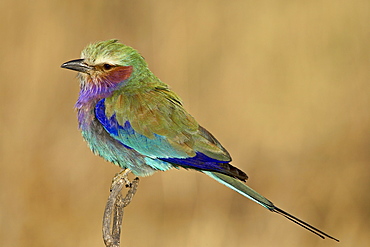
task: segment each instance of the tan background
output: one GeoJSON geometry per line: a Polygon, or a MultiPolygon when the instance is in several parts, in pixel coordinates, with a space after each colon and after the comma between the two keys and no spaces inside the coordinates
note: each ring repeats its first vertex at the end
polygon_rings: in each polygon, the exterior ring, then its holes
{"type": "Polygon", "coordinates": [[[249,184],[284,209],[340,239],[341,243],[320,239],[283,218],[268,211],[197,172],[171,171],[142,179],[137,195],[125,212],[122,246],[326,246],[370,246],[370,183],[369,38],[369,1],[150,1],[2,1],[0,5],[1,54],[0,65],[0,132],[0,246],[103,246],[101,235],[101,220],[112,176],[120,169],[95,156],[88,150],[79,133],[73,106],[78,94],[78,85],[73,72],[60,69],[62,62],[77,58],[85,45],[93,41],[117,38],[141,52],[157,76],[170,85],[181,96],[192,115],[218,138],[233,156],[233,164],[247,172],[250,177],[249,184]]]}

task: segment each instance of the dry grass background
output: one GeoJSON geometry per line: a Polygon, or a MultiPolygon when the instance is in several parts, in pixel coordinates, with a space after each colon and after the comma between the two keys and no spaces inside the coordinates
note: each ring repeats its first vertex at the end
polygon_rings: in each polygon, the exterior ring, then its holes
{"type": "Polygon", "coordinates": [[[78,86],[74,73],[58,68],[63,62],[76,58],[87,43],[116,37],[141,52],[157,76],[170,85],[183,98],[186,107],[199,122],[213,133],[232,154],[235,165],[247,172],[250,177],[248,184],[286,210],[339,238],[341,243],[320,239],[283,218],[268,211],[197,172],[171,171],[142,179],[134,202],[124,211],[123,246],[370,246],[370,181],[369,40],[369,1],[142,1],[13,1],[1,0],[0,5],[1,27],[0,94],[1,132],[0,155],[0,246],[103,246],[101,235],[101,220],[112,176],[120,169],[91,154],[80,136],[73,107],[78,93],[78,86]]]}

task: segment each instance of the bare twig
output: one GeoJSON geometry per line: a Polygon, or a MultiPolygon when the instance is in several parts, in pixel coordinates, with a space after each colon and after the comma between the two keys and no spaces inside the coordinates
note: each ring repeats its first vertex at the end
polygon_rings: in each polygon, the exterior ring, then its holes
{"type": "Polygon", "coordinates": [[[103,219],[103,238],[104,242],[107,247],[120,247],[120,239],[121,229],[124,207],[128,206],[136,192],[138,187],[139,179],[137,176],[131,183],[127,177],[131,170],[126,169],[117,174],[113,179],[110,191],[111,191],[105,209],[103,219]],[[121,191],[124,185],[129,189],[125,197],[123,199],[122,196],[121,191]],[[111,227],[111,218],[113,217],[112,230],[111,227]]]}

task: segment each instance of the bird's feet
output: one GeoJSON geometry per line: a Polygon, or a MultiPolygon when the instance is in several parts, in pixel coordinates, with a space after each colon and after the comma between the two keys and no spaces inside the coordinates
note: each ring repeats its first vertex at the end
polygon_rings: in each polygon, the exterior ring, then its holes
{"type": "Polygon", "coordinates": [[[128,174],[132,171],[129,169],[124,169],[122,170],[116,174],[112,180],[112,182],[111,186],[110,191],[112,191],[112,188],[115,187],[116,184],[121,183],[125,184],[126,189],[127,188],[131,188],[132,184],[128,178],[128,174]]]}

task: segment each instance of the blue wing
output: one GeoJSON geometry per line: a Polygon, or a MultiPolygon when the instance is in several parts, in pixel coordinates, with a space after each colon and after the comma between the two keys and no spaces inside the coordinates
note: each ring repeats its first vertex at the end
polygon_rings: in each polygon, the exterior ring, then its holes
{"type": "Polygon", "coordinates": [[[109,134],[127,148],[133,149],[153,160],[162,161],[163,163],[159,162],[149,162],[155,168],[161,170],[166,170],[164,163],[170,163],[171,165],[203,171],[202,170],[219,172],[234,177],[236,177],[242,180],[248,179],[245,173],[229,164],[230,160],[226,161],[223,161],[212,158],[200,152],[195,152],[195,156],[191,157],[187,153],[177,150],[167,141],[165,136],[155,134],[153,139],[147,137],[135,131],[128,120],[123,126],[118,123],[115,114],[108,118],[105,112],[105,99],[101,99],[97,104],[95,108],[95,116],[109,134]]]}
{"type": "Polygon", "coordinates": [[[167,141],[165,136],[155,134],[153,139],[147,137],[135,131],[132,127],[129,121],[126,121],[122,127],[117,120],[114,113],[109,119],[106,115],[105,110],[105,99],[101,99],[97,104],[95,108],[95,113],[96,117],[110,135],[119,141],[126,146],[135,150],[144,155],[154,159],[159,158],[187,158],[190,156],[184,152],[177,150],[167,141]]]}

